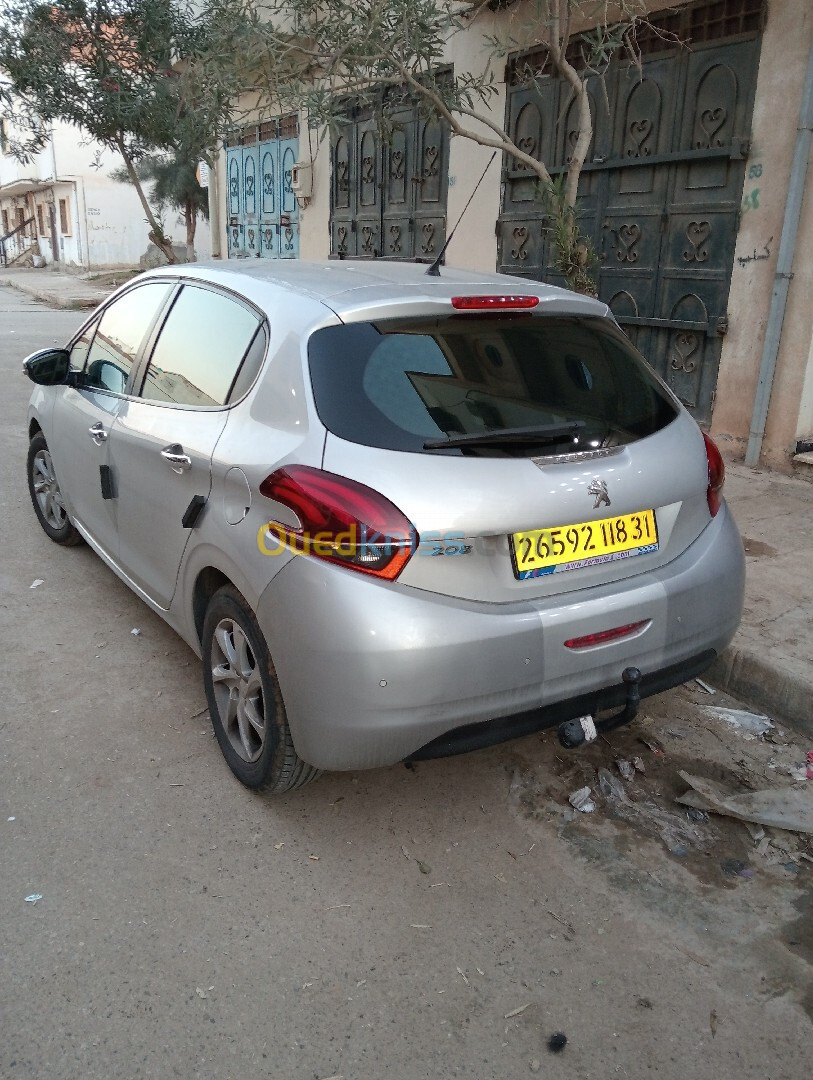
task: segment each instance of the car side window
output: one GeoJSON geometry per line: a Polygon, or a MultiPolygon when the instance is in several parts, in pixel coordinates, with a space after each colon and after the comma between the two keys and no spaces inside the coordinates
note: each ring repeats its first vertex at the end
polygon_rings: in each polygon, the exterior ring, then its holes
{"type": "Polygon", "coordinates": [[[212,290],[186,285],[176,299],[162,329],[148,365],[141,393],[143,399],[185,406],[222,406],[228,401],[231,389],[245,356],[256,337],[260,320],[251,310],[232,298],[212,290]]]}
{"type": "Polygon", "coordinates": [[[71,349],[70,353],[69,370],[77,372],[84,370],[85,365],[89,349],[95,332],[98,325],[98,318],[87,327],[81,335],[74,343],[71,349]]]}
{"type": "Polygon", "coordinates": [[[98,324],[98,329],[87,353],[84,384],[88,388],[105,390],[119,394],[124,392],[135,359],[144,340],[169,293],[171,286],[164,282],[150,282],[130,290],[112,303],[104,312],[98,324]]]}
{"type": "Polygon", "coordinates": [[[247,393],[254,381],[262,364],[267,349],[268,339],[265,328],[261,325],[258,329],[248,350],[244,361],[231,387],[228,398],[229,403],[237,402],[247,393]]]}

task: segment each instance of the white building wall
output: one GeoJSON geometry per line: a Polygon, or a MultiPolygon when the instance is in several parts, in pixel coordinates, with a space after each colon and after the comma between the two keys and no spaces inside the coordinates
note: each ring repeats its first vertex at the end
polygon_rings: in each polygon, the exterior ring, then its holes
{"type": "MultiPolygon", "coordinates": [[[[110,174],[124,164],[118,155],[83,137],[77,129],[64,123],[55,123],[49,143],[30,164],[24,165],[9,156],[0,153],[0,206],[12,207],[12,199],[4,196],[4,188],[13,183],[30,180],[36,185],[29,196],[17,196],[15,204],[43,205],[44,232],[37,226],[39,249],[48,263],[58,261],[67,265],[89,269],[137,265],[148,247],[148,227],[138,195],[132,185],[114,180],[110,174]],[[56,216],[57,252],[53,251],[47,205],[50,201],[54,204],[56,216]],[[61,228],[59,203],[61,199],[67,200],[67,230],[61,228]]],[[[183,217],[172,214],[164,223],[175,244],[185,245],[186,233],[183,217]]],[[[200,257],[208,257],[210,248],[208,224],[199,218],[197,226],[196,247],[200,257]]]]}

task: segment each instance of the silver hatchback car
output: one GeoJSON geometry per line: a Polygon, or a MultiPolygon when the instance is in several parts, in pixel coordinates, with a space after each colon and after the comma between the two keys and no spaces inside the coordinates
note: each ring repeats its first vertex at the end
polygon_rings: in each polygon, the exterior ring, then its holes
{"type": "Polygon", "coordinates": [[[573,747],[634,716],[639,699],[699,674],[730,641],[742,616],[744,560],[740,537],[722,498],[723,464],[717,449],[637,353],[602,303],[525,279],[444,269],[438,278],[409,263],[261,263],[163,268],[141,276],[111,296],[64,349],[38,352],[24,366],[35,385],[30,404],[28,478],[35,513],[50,539],[67,546],[82,539],[199,654],[213,727],[227,763],[244,785],[279,792],[303,784],[324,769],[355,769],[470,749],[557,724],[562,744],[573,747]]]}

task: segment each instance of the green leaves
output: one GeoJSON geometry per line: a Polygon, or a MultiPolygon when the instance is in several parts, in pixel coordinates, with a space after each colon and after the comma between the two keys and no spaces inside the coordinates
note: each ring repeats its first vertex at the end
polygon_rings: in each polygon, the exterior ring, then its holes
{"type": "Polygon", "coordinates": [[[214,144],[229,104],[219,92],[208,93],[198,85],[195,100],[189,98],[188,72],[207,47],[207,25],[184,0],[11,0],[0,13],[0,67],[6,71],[17,108],[47,124],[58,119],[74,124],[103,145],[117,149],[122,139],[134,160],[153,149],[173,150],[182,144],[194,150],[195,159],[214,144]]]}

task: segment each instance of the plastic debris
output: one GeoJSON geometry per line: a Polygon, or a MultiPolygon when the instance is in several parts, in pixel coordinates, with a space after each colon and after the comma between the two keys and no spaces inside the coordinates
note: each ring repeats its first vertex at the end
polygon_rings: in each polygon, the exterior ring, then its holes
{"type": "Polygon", "coordinates": [[[626,795],[623,786],[619,780],[606,769],[600,768],[598,772],[599,786],[602,793],[606,798],[611,798],[621,800],[626,800],[626,795]]]}
{"type": "Polygon", "coordinates": [[[469,981],[466,975],[460,967],[458,966],[456,970],[463,980],[466,985],[470,985],[469,981]]]}
{"type": "Polygon", "coordinates": [[[688,854],[688,850],[684,847],[680,845],[677,845],[671,849],[671,853],[677,857],[684,857],[688,854]]]}
{"type": "Polygon", "coordinates": [[[718,716],[730,725],[747,734],[757,737],[762,737],[774,727],[774,723],[765,715],[754,713],[744,710],[707,706],[708,711],[718,716]]]}
{"type": "Polygon", "coordinates": [[[645,773],[645,766],[643,760],[640,756],[637,756],[632,759],[632,763],[634,767],[637,771],[641,773],[645,773]]]}
{"type": "Polygon", "coordinates": [[[25,897],[25,902],[35,906],[38,901],[40,901],[43,899],[43,895],[38,893],[34,893],[25,897]]]}
{"type": "Polygon", "coordinates": [[[424,862],[420,860],[416,860],[418,868],[421,874],[428,875],[431,873],[431,869],[429,865],[424,862]]]}
{"type": "Polygon", "coordinates": [[[713,695],[717,692],[711,686],[700,678],[696,678],[695,681],[697,685],[709,695],[713,695]]]}
{"type": "Polygon", "coordinates": [[[530,1070],[535,1073],[539,1072],[541,1068],[541,1063],[539,1059],[532,1059],[530,1063],[530,1070]]]}
{"type": "Polygon", "coordinates": [[[131,635],[136,637],[141,635],[141,630],[138,628],[134,628],[132,629],[131,630],[131,635]]]}
{"type": "Polygon", "coordinates": [[[567,1042],[567,1037],[562,1033],[556,1033],[551,1035],[548,1041],[548,1049],[554,1053],[558,1053],[563,1050],[567,1042]]]}
{"type": "Polygon", "coordinates": [[[519,1015],[529,1008],[531,1003],[529,1002],[504,1014],[504,1019],[509,1019],[519,1015]]]}
{"type": "Polygon", "coordinates": [[[583,813],[592,813],[595,809],[595,804],[592,800],[592,793],[590,787],[586,786],[575,791],[569,796],[569,802],[575,809],[583,813]]]}
{"type": "Polygon", "coordinates": [[[208,997],[208,995],[206,991],[199,987],[196,987],[196,993],[200,998],[204,999],[208,997]]]}
{"type": "Polygon", "coordinates": [[[704,811],[692,807],[692,808],[687,809],[687,819],[696,824],[708,822],[708,814],[704,811]]]}
{"type": "Polygon", "coordinates": [[[34,589],[38,587],[44,583],[44,579],[35,579],[29,587],[30,589],[34,589]]]}
{"type": "Polygon", "coordinates": [[[7,818],[8,823],[9,822],[13,822],[17,819],[16,818],[15,816],[11,816],[7,818]]]}
{"type": "Polygon", "coordinates": [[[744,877],[753,877],[753,871],[744,863],[740,860],[730,858],[721,861],[720,866],[723,873],[727,876],[733,877],[737,876],[744,877]]]}
{"type": "Polygon", "coordinates": [[[623,779],[629,782],[633,780],[635,776],[635,768],[632,762],[628,760],[620,759],[615,762],[617,768],[623,779]]]}
{"type": "Polygon", "coordinates": [[[731,791],[714,781],[691,775],[681,770],[678,775],[693,789],[677,799],[679,803],[741,820],[813,835],[813,803],[806,789],[781,788],[741,793],[731,791]]]}
{"type": "Polygon", "coordinates": [[[576,932],[574,927],[566,920],[552,911],[548,910],[548,915],[561,924],[568,930],[571,935],[575,935],[576,932]]]}
{"type": "Polygon", "coordinates": [[[318,856],[314,854],[310,854],[308,857],[309,860],[314,861],[319,861],[319,856],[318,856]]]}
{"type": "Polygon", "coordinates": [[[749,822],[744,822],[745,826],[749,834],[754,841],[757,842],[761,841],[765,836],[764,829],[759,825],[749,822]]]}

